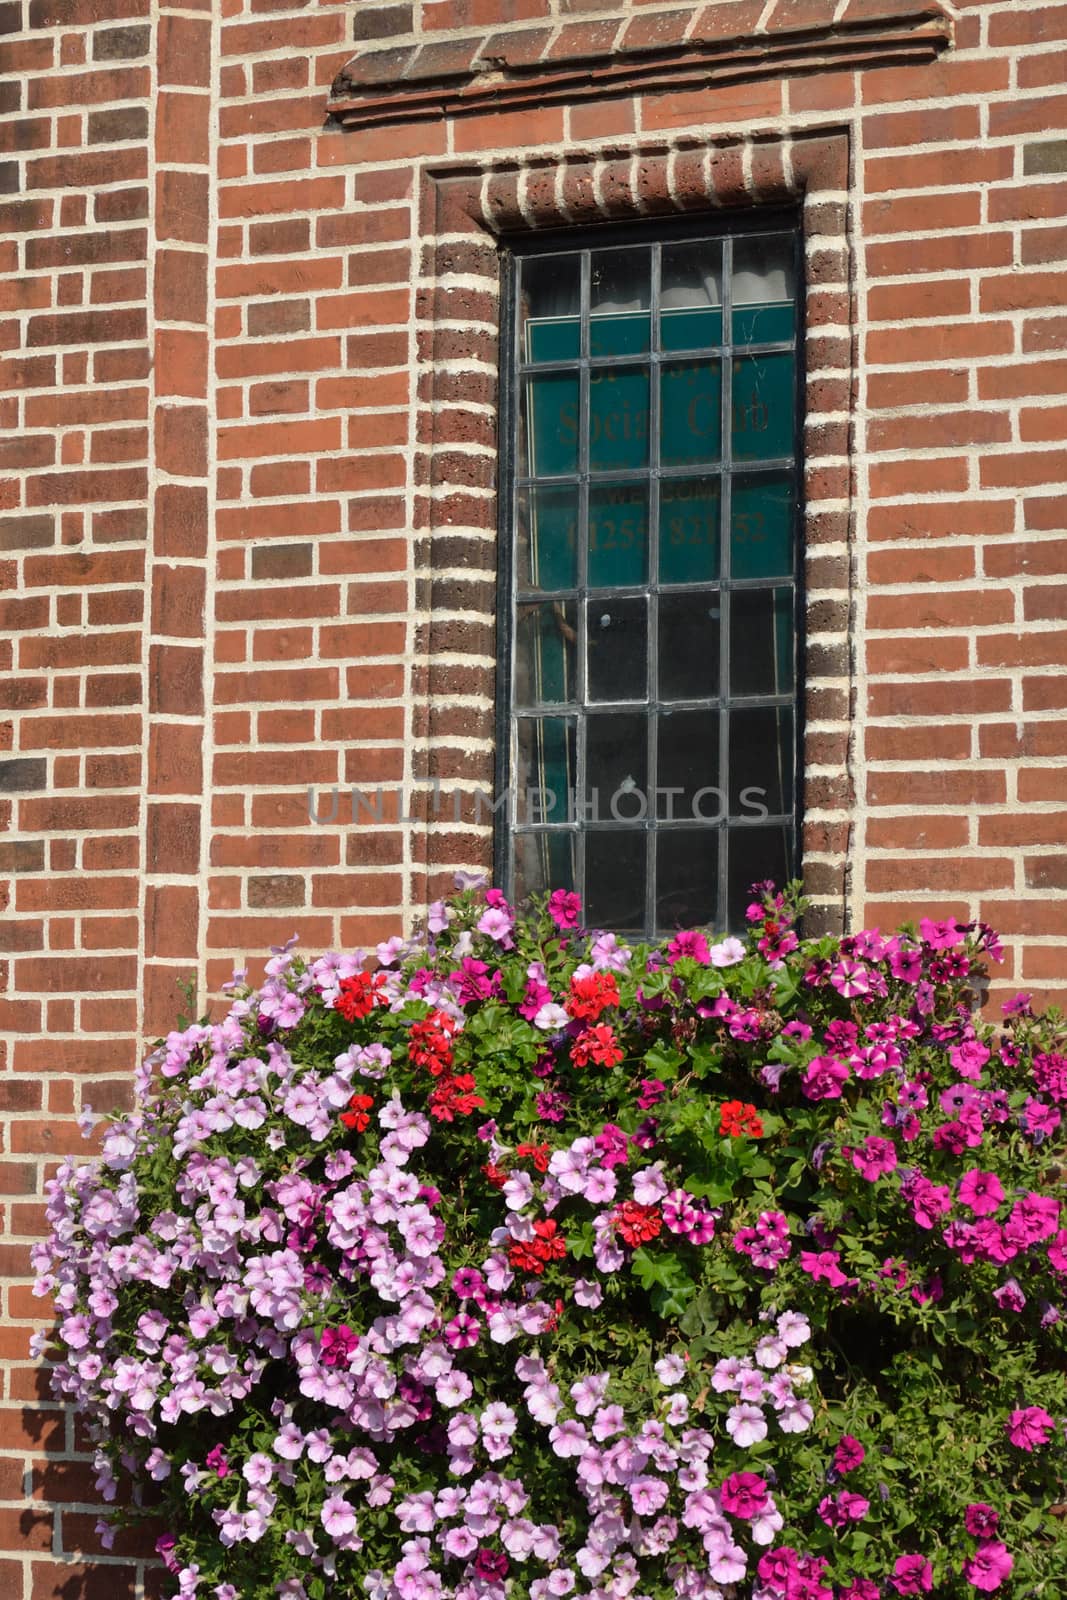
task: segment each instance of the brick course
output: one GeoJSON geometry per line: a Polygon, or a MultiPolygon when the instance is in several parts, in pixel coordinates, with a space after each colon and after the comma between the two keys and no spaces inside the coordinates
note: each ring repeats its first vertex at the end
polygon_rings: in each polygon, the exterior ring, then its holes
{"type": "Polygon", "coordinates": [[[158,1580],[140,1547],[107,1555],[95,1545],[88,1457],[27,1359],[28,1335],[46,1313],[26,1292],[25,1250],[41,1223],[35,1198],[63,1152],[85,1150],[72,1119],[84,1105],[123,1106],[142,1040],[171,1026],[187,974],[204,994],[295,929],[309,948],[372,943],[412,917],[455,868],[487,865],[492,834],[472,794],[493,772],[497,239],[533,227],[787,203],[802,207],[808,268],[806,865],[829,923],[891,922],[931,907],[994,920],[1008,940],[995,991],[1018,984],[1064,999],[1067,490],[1067,95],[1062,94],[1066,6],[1047,0],[716,0],[716,4],[560,0],[3,0],[5,80],[0,89],[0,824],[0,870],[10,882],[0,934],[0,1201],[6,1226],[0,1360],[0,1576],[4,1600],[153,1594],[158,1580]],[[425,801],[399,802],[436,777],[450,798],[435,818],[425,801]],[[383,791],[380,819],[353,805],[352,786],[383,791]]]}

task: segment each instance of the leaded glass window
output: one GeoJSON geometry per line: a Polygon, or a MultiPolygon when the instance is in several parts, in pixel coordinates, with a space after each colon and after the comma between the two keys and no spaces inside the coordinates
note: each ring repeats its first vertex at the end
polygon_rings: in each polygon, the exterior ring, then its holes
{"type": "Polygon", "coordinates": [[[798,391],[798,232],[789,224],[772,223],[742,232],[624,237],[603,229],[586,248],[572,238],[521,246],[510,261],[511,346],[504,413],[511,447],[504,457],[501,633],[509,655],[501,711],[500,785],[508,800],[497,872],[515,897],[561,885],[581,892],[587,924],[653,934],[702,923],[738,928],[753,880],[792,876],[796,844],[798,391]]]}

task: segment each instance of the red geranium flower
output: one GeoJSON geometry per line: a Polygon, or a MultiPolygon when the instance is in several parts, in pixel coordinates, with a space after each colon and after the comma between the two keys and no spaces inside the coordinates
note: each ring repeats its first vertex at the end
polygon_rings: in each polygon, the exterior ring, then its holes
{"type": "Polygon", "coordinates": [[[370,1123],[369,1110],[373,1104],[373,1098],[367,1094],[356,1093],[350,1098],[348,1110],[341,1113],[340,1120],[343,1125],[358,1132],[364,1131],[370,1123]]]}
{"type": "Polygon", "coordinates": [[[518,1144],[516,1151],[517,1157],[521,1159],[530,1159],[537,1170],[543,1173],[548,1170],[550,1145],[545,1144],[518,1144]]]}
{"type": "Polygon", "coordinates": [[[340,992],[334,1002],[334,1007],[350,1022],[368,1015],[376,1004],[387,1004],[387,997],[385,992],[386,974],[363,971],[342,979],[339,988],[340,992]]]}
{"type": "Polygon", "coordinates": [[[615,975],[611,972],[597,971],[582,977],[572,977],[570,992],[564,1008],[571,1017],[594,1022],[606,1008],[620,1003],[615,975]]]}
{"type": "Polygon", "coordinates": [[[720,1134],[738,1137],[747,1134],[757,1138],[763,1135],[763,1125],[754,1105],[735,1100],[724,1102],[720,1109],[720,1134]]]}
{"type": "Polygon", "coordinates": [[[612,1213],[612,1223],[627,1244],[634,1248],[656,1237],[662,1229],[662,1217],[659,1207],[652,1205],[642,1205],[634,1201],[625,1201],[612,1213]]]}
{"type": "Polygon", "coordinates": [[[550,1261],[563,1259],[566,1254],[566,1241],[558,1231],[558,1225],[554,1219],[546,1218],[533,1223],[534,1239],[527,1241],[517,1241],[510,1246],[508,1252],[509,1263],[516,1270],[540,1276],[550,1261]]]}
{"type": "Polygon", "coordinates": [[[435,1078],[453,1064],[452,1037],[456,1028],[456,1020],[442,1011],[433,1011],[424,1019],[412,1025],[409,1036],[408,1049],[411,1064],[425,1066],[435,1078]]]}
{"type": "Polygon", "coordinates": [[[428,1111],[439,1121],[452,1122],[456,1116],[470,1116],[476,1108],[485,1106],[485,1100],[473,1092],[477,1082],[472,1074],[459,1075],[442,1077],[430,1096],[428,1111]]]}
{"type": "Polygon", "coordinates": [[[624,1053],[618,1045],[612,1028],[604,1023],[586,1029],[574,1042],[570,1054],[574,1066],[583,1067],[592,1061],[606,1068],[610,1068],[622,1061],[624,1053]]]}

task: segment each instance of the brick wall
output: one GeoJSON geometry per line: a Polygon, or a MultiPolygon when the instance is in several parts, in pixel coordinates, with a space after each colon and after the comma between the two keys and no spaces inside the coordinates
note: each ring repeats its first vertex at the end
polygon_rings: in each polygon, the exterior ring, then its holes
{"type": "Polygon", "coordinates": [[[293,930],[312,948],[373,942],[426,900],[427,884],[489,856],[469,795],[492,775],[496,233],[550,221],[803,200],[809,267],[807,875],[827,908],[886,925],[922,906],[989,917],[1010,937],[1004,981],[1063,996],[1067,911],[1067,622],[1067,311],[1067,3],[778,0],[620,6],[616,0],[215,0],[0,0],[0,272],[1,865],[8,880],[0,1003],[0,1272],[0,1593],[12,1600],[116,1600],[159,1590],[141,1544],[100,1555],[88,1457],[25,1354],[42,1309],[26,1288],[26,1243],[41,1229],[40,1186],[62,1151],[82,1148],[74,1114],[123,1103],[140,1040],[170,1025],[186,973],[205,991],[293,930]],[[347,789],[416,785],[431,775],[468,799],[437,823],[404,820],[395,798],[353,828],[347,789]],[[331,789],[343,791],[335,819],[308,821],[308,784],[329,817],[331,789]]]}

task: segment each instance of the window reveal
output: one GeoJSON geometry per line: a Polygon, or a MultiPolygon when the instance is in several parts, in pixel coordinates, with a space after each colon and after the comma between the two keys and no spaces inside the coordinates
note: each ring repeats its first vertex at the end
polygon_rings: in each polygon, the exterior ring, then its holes
{"type": "Polygon", "coordinates": [[[502,725],[502,780],[508,808],[498,867],[513,896],[564,885],[580,891],[588,923],[652,934],[699,923],[737,928],[754,879],[792,875],[796,834],[797,233],[780,225],[762,231],[635,242],[521,248],[512,260],[514,329],[508,388],[516,433],[504,498],[507,542],[502,621],[510,658],[502,725]]]}

